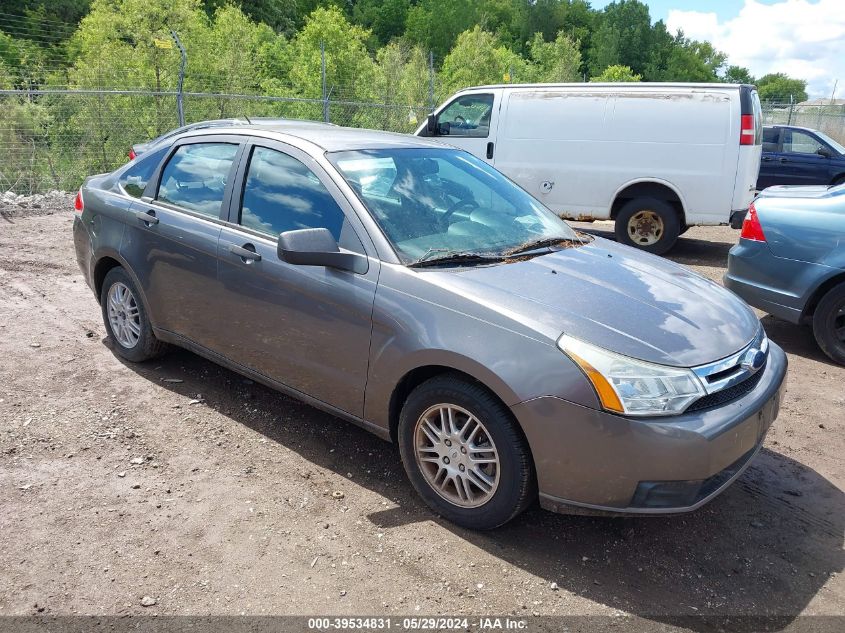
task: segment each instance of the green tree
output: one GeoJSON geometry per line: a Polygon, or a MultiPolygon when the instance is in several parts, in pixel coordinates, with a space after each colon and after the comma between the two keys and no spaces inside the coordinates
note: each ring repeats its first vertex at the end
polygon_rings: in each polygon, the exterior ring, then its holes
{"type": "MultiPolygon", "coordinates": [[[[285,87],[277,82],[274,93],[309,98],[321,98],[321,43],[325,45],[326,61],[326,83],[332,99],[346,101],[364,101],[373,99],[373,87],[376,67],[365,45],[371,36],[370,31],[351,24],[337,7],[319,7],[309,16],[304,26],[290,43],[290,66],[289,81],[285,87]]],[[[338,105],[332,120],[351,126],[362,113],[362,109],[354,105],[338,105]]],[[[313,105],[305,104],[296,114],[308,118],[321,118],[321,114],[313,105]]]]}
{"type": "Polygon", "coordinates": [[[581,80],[581,54],[578,41],[574,41],[561,31],[553,42],[545,42],[541,33],[536,33],[529,46],[530,56],[533,62],[533,80],[540,82],[576,82],[581,80]]]}
{"type": "Polygon", "coordinates": [[[405,35],[413,42],[418,44],[425,50],[432,51],[438,61],[443,60],[455,44],[458,36],[478,23],[479,8],[477,0],[420,0],[419,4],[412,6],[408,14],[405,35]]]}
{"type": "Polygon", "coordinates": [[[686,39],[680,31],[676,36],[668,57],[665,70],[661,79],[667,81],[712,82],[718,81],[720,71],[724,65],[727,55],[716,50],[710,43],[686,39]]]}
{"type": "Polygon", "coordinates": [[[590,79],[591,82],[637,82],[641,81],[641,76],[634,73],[630,67],[622,65],[613,65],[604,69],[602,73],[590,79]]]}
{"type": "Polygon", "coordinates": [[[383,46],[395,38],[403,35],[408,14],[411,5],[410,0],[359,0],[354,5],[352,13],[353,18],[356,23],[371,30],[378,44],[383,46]]]}
{"type": "Polygon", "coordinates": [[[789,77],[783,73],[770,73],[758,79],[756,83],[759,96],[762,101],[776,103],[789,103],[791,98],[796,104],[805,101],[808,97],[806,90],[806,81],[789,77]]]}
{"type": "Polygon", "coordinates": [[[521,57],[501,44],[494,35],[477,26],[459,35],[455,45],[444,60],[440,75],[440,84],[446,95],[466,87],[474,85],[503,83],[508,76],[511,81],[520,81],[520,78],[530,79],[531,70],[527,62],[521,57]]]}
{"type": "Polygon", "coordinates": [[[748,69],[746,68],[735,65],[731,65],[726,68],[723,76],[723,80],[728,83],[750,84],[754,84],[755,80],[748,69]]]}
{"type": "Polygon", "coordinates": [[[650,58],[652,46],[652,28],[648,7],[638,0],[618,0],[606,6],[599,16],[599,26],[592,39],[590,55],[590,68],[593,74],[597,74],[608,65],[627,65],[636,73],[643,73],[647,68],[650,58]]]}
{"type": "Polygon", "coordinates": [[[411,132],[426,113],[425,105],[428,100],[428,83],[427,78],[429,73],[427,55],[420,47],[411,45],[405,41],[397,40],[380,49],[377,54],[374,87],[374,98],[379,102],[393,106],[371,109],[366,124],[371,127],[396,131],[411,132]]]}
{"type": "MultiPolygon", "coordinates": [[[[262,55],[266,48],[281,38],[266,24],[253,22],[239,9],[232,5],[227,5],[216,10],[209,28],[200,30],[195,41],[188,42],[191,52],[189,62],[191,71],[187,76],[184,88],[188,91],[238,94],[261,92],[262,75],[256,72],[256,67],[262,68],[262,55]],[[212,55],[198,55],[198,51],[215,51],[212,55]]],[[[189,119],[198,120],[248,114],[243,111],[245,104],[226,98],[188,99],[189,119]]]]}

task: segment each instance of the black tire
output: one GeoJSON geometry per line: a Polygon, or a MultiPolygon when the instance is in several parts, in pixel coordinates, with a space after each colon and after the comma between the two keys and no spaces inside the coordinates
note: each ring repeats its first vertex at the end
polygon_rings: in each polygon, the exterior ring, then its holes
{"type": "Polygon", "coordinates": [[[845,174],[841,175],[840,175],[833,179],[831,186],[837,186],[842,184],[845,183],[845,174]]]}
{"type": "Polygon", "coordinates": [[[822,297],[815,310],[813,317],[813,332],[817,342],[822,351],[835,362],[845,365],[845,283],[841,283],[831,289],[822,297]],[[837,330],[842,333],[837,335],[837,330]]]}
{"type": "Polygon", "coordinates": [[[666,252],[675,244],[681,228],[680,220],[677,212],[671,204],[655,198],[642,197],[633,199],[623,205],[617,215],[615,222],[615,233],[618,242],[656,254],[662,254],[666,252]],[[645,211],[651,211],[658,216],[662,223],[662,228],[659,232],[657,241],[651,244],[644,243],[646,238],[629,233],[629,223],[634,216],[645,211]]]}
{"type": "Polygon", "coordinates": [[[402,408],[398,430],[398,441],[403,464],[409,479],[420,496],[434,511],[455,524],[475,530],[488,530],[500,526],[514,518],[536,499],[536,482],[533,461],[525,439],[508,409],[496,397],[480,384],[455,374],[446,374],[430,379],[413,390],[402,408]],[[477,507],[467,508],[453,503],[441,496],[427,480],[416,457],[415,438],[417,423],[426,411],[438,404],[448,404],[462,408],[480,421],[495,446],[498,456],[498,485],[483,504],[477,507]]]}
{"type": "Polygon", "coordinates": [[[158,340],[153,333],[140,293],[129,274],[121,267],[114,267],[106,274],[101,290],[100,301],[103,319],[106,331],[112,343],[115,352],[120,356],[132,362],[142,362],[156,357],[162,354],[167,348],[166,344],[158,340]],[[108,313],[108,299],[110,291],[115,284],[121,284],[127,288],[131,294],[137,307],[138,327],[137,342],[130,346],[123,344],[113,330],[108,313]]]}

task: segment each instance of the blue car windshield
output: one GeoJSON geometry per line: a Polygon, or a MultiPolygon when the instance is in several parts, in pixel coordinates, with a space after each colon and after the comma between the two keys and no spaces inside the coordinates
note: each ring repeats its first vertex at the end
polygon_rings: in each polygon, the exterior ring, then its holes
{"type": "Polygon", "coordinates": [[[472,155],[459,150],[426,148],[404,148],[337,152],[326,154],[356,193],[387,236],[400,258],[407,263],[452,253],[469,253],[497,256],[544,241],[583,241],[568,224],[500,173],[472,155]]]}

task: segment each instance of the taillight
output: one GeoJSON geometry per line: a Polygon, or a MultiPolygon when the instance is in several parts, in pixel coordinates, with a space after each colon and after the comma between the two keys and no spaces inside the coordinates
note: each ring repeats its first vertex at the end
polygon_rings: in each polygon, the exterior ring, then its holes
{"type": "Polygon", "coordinates": [[[130,148],[128,155],[128,156],[130,160],[134,160],[135,159],[137,155],[134,150],[135,149],[130,148]]]}
{"type": "Polygon", "coordinates": [[[746,115],[741,115],[740,136],[740,145],[754,145],[755,139],[755,130],[756,128],[753,114],[748,114],[746,115]]]}
{"type": "Polygon", "coordinates": [[[78,212],[83,212],[84,208],[84,203],[81,188],[77,193],[75,197],[74,204],[74,209],[78,212]]]}
{"type": "Polygon", "coordinates": [[[750,206],[743,223],[740,238],[762,242],[767,242],[753,202],[750,206]]]}

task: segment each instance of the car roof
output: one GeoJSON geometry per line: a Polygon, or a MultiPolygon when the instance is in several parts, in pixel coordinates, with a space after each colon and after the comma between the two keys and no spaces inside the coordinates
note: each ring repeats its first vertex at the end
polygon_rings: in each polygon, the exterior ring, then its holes
{"type": "Polygon", "coordinates": [[[192,137],[209,135],[234,134],[272,138],[299,146],[303,142],[326,152],[385,149],[414,148],[444,148],[443,144],[436,141],[405,134],[358,128],[342,127],[329,124],[303,121],[287,123],[283,125],[234,125],[188,132],[182,137],[192,137]]]}

